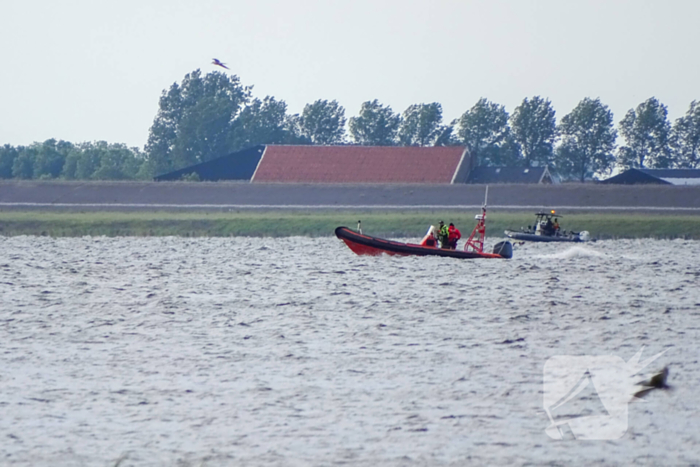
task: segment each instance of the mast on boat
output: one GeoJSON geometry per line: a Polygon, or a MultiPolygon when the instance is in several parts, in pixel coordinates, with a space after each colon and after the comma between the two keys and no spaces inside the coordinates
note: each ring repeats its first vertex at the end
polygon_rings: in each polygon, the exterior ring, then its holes
{"type": "Polygon", "coordinates": [[[486,209],[488,194],[488,185],[486,186],[485,199],[482,208],[482,214],[475,216],[477,223],[466,243],[464,250],[467,251],[472,251],[480,253],[483,253],[484,242],[485,238],[485,229],[486,209]]]}

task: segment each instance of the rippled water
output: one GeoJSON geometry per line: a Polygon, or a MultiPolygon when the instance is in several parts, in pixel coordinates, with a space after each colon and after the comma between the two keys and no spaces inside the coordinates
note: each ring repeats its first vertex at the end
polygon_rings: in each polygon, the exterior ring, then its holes
{"type": "Polygon", "coordinates": [[[0,465],[159,465],[357,465],[390,466],[486,464],[688,464],[700,462],[700,349],[700,243],[691,241],[603,241],[582,246],[542,244],[517,246],[512,260],[465,260],[407,257],[357,257],[336,238],[246,239],[0,237],[0,465]],[[629,427],[623,438],[612,441],[551,440],[544,431],[550,422],[543,408],[543,368],[548,358],[557,355],[617,355],[628,361],[643,345],[645,358],[667,349],[651,370],[669,366],[672,391],[657,391],[629,406],[629,427]]]}

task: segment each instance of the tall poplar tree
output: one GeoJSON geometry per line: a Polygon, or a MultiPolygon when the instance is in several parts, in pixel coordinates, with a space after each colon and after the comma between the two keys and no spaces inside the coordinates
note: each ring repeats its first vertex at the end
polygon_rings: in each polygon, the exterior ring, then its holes
{"type": "Polygon", "coordinates": [[[489,101],[482,97],[472,108],[464,113],[456,122],[457,128],[456,135],[459,142],[465,145],[471,155],[475,160],[475,165],[484,166],[510,166],[515,165],[518,155],[508,143],[512,138],[508,122],[509,116],[504,106],[489,101]]]}
{"type": "Polygon", "coordinates": [[[398,140],[400,145],[407,146],[434,146],[446,128],[442,124],[442,105],[436,102],[428,104],[415,104],[410,106],[404,111],[398,133],[398,140]]]}
{"type": "Polygon", "coordinates": [[[288,133],[286,128],[287,114],[287,102],[277,100],[273,97],[267,96],[263,99],[253,98],[242,110],[232,124],[232,137],[230,149],[234,151],[260,144],[281,144],[288,141],[288,133]]]}
{"type": "Polygon", "coordinates": [[[613,115],[609,108],[596,99],[585,98],[567,115],[562,118],[559,127],[559,132],[562,138],[562,144],[556,149],[555,164],[558,174],[568,176],[583,182],[587,179],[591,179],[596,173],[606,173],[611,170],[615,162],[614,152],[617,133],[614,128],[613,115]]]}
{"type": "Polygon", "coordinates": [[[674,166],[681,168],[700,168],[700,102],[694,100],[690,105],[686,114],[675,121],[672,129],[671,142],[673,152],[674,166]]]}
{"type": "Polygon", "coordinates": [[[301,116],[300,123],[301,132],[312,144],[323,145],[330,145],[342,143],[345,138],[345,126],[346,122],[345,113],[345,109],[339,105],[337,101],[318,100],[313,103],[305,106],[301,116]]]}
{"type": "Polygon", "coordinates": [[[213,72],[203,76],[199,69],[186,75],[181,84],[175,83],[161,95],[158,112],[151,127],[146,148],[150,164],[154,173],[163,173],[210,160],[232,152],[235,146],[232,131],[235,119],[250,99],[250,88],[242,86],[237,76],[220,72],[213,72]]]}
{"type": "Polygon", "coordinates": [[[401,121],[400,115],[394,113],[391,107],[382,105],[376,100],[364,102],[357,117],[351,117],[348,124],[350,134],[355,143],[363,145],[392,146],[396,144],[396,140],[397,134],[401,121]]]}
{"type": "Polygon", "coordinates": [[[521,148],[524,163],[525,167],[544,166],[551,162],[553,155],[553,149],[557,136],[555,113],[550,101],[536,96],[531,99],[525,98],[520,106],[515,109],[510,119],[510,124],[514,140],[521,148]]]}
{"type": "Polygon", "coordinates": [[[669,140],[671,126],[667,118],[667,107],[653,97],[639,105],[636,109],[630,109],[619,124],[621,134],[625,140],[626,144],[618,149],[617,163],[622,169],[635,168],[667,168],[671,166],[671,158],[669,140]]]}

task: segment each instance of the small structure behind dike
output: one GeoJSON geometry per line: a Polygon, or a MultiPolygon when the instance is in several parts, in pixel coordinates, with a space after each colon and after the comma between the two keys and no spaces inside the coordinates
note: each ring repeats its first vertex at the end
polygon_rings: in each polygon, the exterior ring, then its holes
{"type": "Polygon", "coordinates": [[[601,182],[605,184],[624,184],[628,185],[639,184],[696,185],[700,185],[700,169],[655,169],[633,168],[616,175],[601,182]]]}

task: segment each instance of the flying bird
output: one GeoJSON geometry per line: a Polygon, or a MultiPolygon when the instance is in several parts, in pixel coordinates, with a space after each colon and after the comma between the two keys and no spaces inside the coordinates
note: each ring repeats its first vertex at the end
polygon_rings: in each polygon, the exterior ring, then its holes
{"type": "Polygon", "coordinates": [[[656,389],[668,389],[672,388],[666,382],[669,372],[668,367],[665,367],[661,372],[656,374],[652,376],[649,380],[638,383],[643,389],[635,393],[634,397],[640,398],[644,396],[650,392],[656,389]]]}
{"type": "Polygon", "coordinates": [[[229,70],[225,63],[223,63],[219,60],[215,58],[213,58],[212,64],[222,67],[228,70],[229,70]]]}

